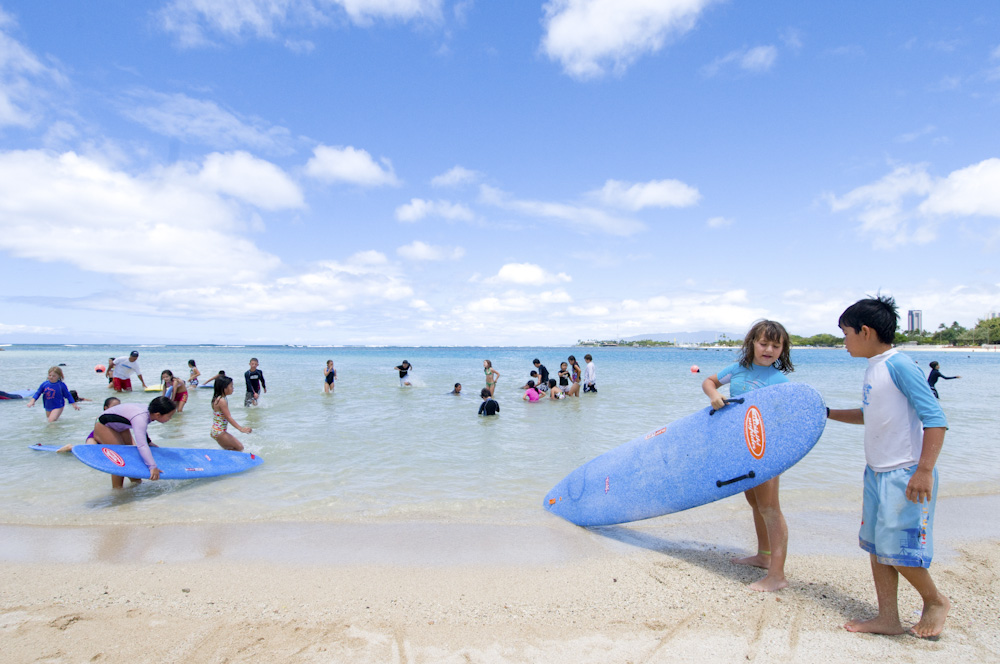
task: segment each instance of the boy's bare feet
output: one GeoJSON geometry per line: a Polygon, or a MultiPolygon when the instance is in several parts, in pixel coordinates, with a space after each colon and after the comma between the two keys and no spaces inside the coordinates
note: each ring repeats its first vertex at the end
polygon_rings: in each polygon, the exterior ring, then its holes
{"type": "Polygon", "coordinates": [[[735,564],[752,566],[764,569],[768,569],[770,565],[770,555],[765,555],[758,552],[758,553],[752,556],[731,559],[731,562],[735,564]]]}
{"type": "Polygon", "coordinates": [[[789,584],[786,578],[783,577],[778,579],[773,578],[769,575],[749,585],[752,590],[764,592],[772,592],[780,590],[788,586],[789,584]]]}
{"type": "Polygon", "coordinates": [[[852,620],[845,624],[844,628],[851,632],[880,634],[889,635],[896,635],[903,634],[905,631],[898,620],[886,619],[881,617],[877,617],[869,620],[852,620]]]}
{"type": "Polygon", "coordinates": [[[920,621],[909,630],[913,635],[923,638],[933,637],[937,636],[942,632],[945,621],[951,605],[947,597],[939,593],[938,599],[933,602],[925,603],[920,621]]]}

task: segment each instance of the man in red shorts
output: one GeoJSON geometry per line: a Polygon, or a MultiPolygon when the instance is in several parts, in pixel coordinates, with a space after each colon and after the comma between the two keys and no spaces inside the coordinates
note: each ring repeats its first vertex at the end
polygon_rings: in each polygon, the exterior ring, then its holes
{"type": "Polygon", "coordinates": [[[138,377],[144,388],[147,388],[137,361],[139,355],[138,351],[133,350],[130,354],[128,358],[123,357],[114,359],[113,380],[113,387],[116,392],[129,391],[133,391],[130,377],[134,372],[138,377]]]}

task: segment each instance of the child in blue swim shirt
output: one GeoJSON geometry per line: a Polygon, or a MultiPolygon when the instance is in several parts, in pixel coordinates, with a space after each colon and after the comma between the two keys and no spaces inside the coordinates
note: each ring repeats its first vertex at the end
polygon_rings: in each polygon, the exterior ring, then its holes
{"type": "MultiPolygon", "coordinates": [[[[704,380],[702,386],[714,409],[722,409],[727,404],[718,389],[728,383],[731,397],[771,385],[788,382],[785,374],[794,370],[790,357],[790,338],[784,327],[776,321],[760,320],[755,323],[745,336],[739,361],[704,380]]],[[[745,492],[745,496],[752,509],[759,550],[754,555],[732,559],[734,563],[767,569],[765,577],[750,584],[751,589],[759,591],[778,591],[788,586],[784,571],[785,560],[787,555],[788,529],[779,504],[779,475],[745,492]]]]}
{"type": "Polygon", "coordinates": [[[65,406],[66,400],[73,406],[75,410],[79,410],[79,406],[75,401],[68,388],[63,381],[64,376],[60,367],[54,366],[48,370],[48,380],[42,383],[26,406],[33,407],[38,398],[42,396],[44,408],[49,422],[54,422],[58,420],[65,406]]]}

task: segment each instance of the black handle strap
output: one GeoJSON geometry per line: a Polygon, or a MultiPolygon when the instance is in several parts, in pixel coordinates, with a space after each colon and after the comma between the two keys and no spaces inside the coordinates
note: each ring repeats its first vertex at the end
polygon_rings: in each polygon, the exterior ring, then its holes
{"type": "MultiPolygon", "coordinates": [[[[727,404],[736,403],[740,404],[744,403],[745,399],[743,398],[737,398],[735,399],[726,399],[723,401],[727,404]]],[[[710,416],[714,414],[717,410],[713,408],[709,413],[710,416]]]]}
{"type": "Polygon", "coordinates": [[[752,479],[756,477],[755,472],[752,470],[747,473],[747,474],[730,479],[725,481],[719,480],[716,481],[716,486],[720,487],[747,479],[752,479]]]}

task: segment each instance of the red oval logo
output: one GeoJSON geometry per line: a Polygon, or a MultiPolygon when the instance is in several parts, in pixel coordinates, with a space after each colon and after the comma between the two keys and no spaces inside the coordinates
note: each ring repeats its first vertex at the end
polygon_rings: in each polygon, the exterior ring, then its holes
{"type": "Polygon", "coordinates": [[[760,459],[765,455],[766,439],[765,430],[762,417],[760,412],[756,406],[750,406],[746,413],[744,421],[744,433],[747,446],[750,453],[756,459],[760,459]]]}
{"type": "Polygon", "coordinates": [[[111,462],[120,467],[125,467],[125,461],[114,451],[105,447],[101,449],[103,453],[111,462]]]}

